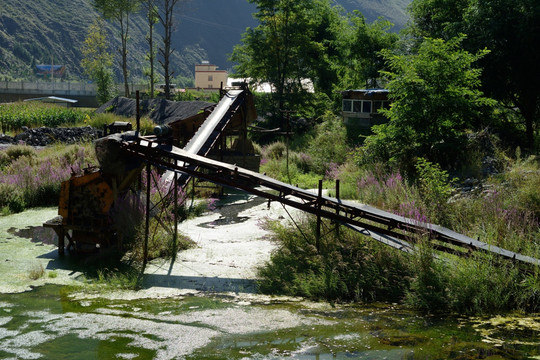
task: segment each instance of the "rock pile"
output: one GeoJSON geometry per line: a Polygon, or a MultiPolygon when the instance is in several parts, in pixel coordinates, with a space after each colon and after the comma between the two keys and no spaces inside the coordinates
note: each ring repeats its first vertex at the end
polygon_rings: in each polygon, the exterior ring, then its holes
{"type": "MultiPolygon", "coordinates": [[[[155,124],[167,124],[172,121],[189,118],[199,113],[204,109],[216,104],[204,101],[173,101],[162,99],[143,99],[140,103],[141,116],[148,116],[155,124]]],[[[102,105],[95,113],[112,113],[118,115],[129,117],[134,117],[136,114],[136,100],[123,97],[117,97],[102,105]]]]}
{"type": "Polygon", "coordinates": [[[102,136],[103,134],[102,130],[98,130],[89,126],[84,127],[60,128],[51,128],[43,127],[31,129],[23,127],[23,132],[13,137],[5,135],[0,135],[0,143],[7,144],[17,144],[21,143],[32,146],[45,146],[60,142],[68,144],[76,143],[82,141],[87,141],[96,139],[102,136]]]}

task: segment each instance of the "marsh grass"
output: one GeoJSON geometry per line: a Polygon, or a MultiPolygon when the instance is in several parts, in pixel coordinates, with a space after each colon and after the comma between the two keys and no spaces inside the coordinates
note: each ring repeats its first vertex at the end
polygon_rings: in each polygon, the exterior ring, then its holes
{"type": "Polygon", "coordinates": [[[125,290],[135,290],[139,288],[140,271],[135,268],[126,268],[121,271],[117,268],[109,269],[110,268],[97,269],[97,275],[91,282],[91,284],[101,289],[107,289],[116,290],[120,289],[125,290]]]}
{"type": "Polygon", "coordinates": [[[45,270],[42,264],[40,263],[36,264],[34,264],[31,268],[28,273],[28,277],[32,280],[37,280],[44,276],[45,270]]]}

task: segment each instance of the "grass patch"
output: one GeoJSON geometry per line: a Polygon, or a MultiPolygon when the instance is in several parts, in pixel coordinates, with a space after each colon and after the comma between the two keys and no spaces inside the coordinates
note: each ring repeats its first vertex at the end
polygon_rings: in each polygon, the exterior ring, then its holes
{"type": "Polygon", "coordinates": [[[40,263],[38,264],[34,264],[31,268],[28,273],[28,277],[32,280],[37,280],[44,276],[45,270],[42,264],[40,263]]]}

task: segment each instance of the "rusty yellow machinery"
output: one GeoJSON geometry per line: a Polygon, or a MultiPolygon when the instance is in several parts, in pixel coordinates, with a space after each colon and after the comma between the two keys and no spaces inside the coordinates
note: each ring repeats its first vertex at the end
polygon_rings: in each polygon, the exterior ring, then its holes
{"type": "Polygon", "coordinates": [[[101,139],[96,142],[96,152],[102,168],[91,167],[83,170],[83,174],[73,174],[69,180],[62,182],[61,187],[58,212],[59,216],[45,223],[44,226],[52,228],[56,231],[59,239],[59,252],[63,254],[66,237],[68,241],[67,248],[85,252],[93,251],[99,248],[108,247],[115,241],[116,230],[111,213],[115,200],[123,193],[128,191],[142,170],[143,161],[123,156],[113,145],[122,140],[125,135],[113,135],[114,141],[109,137],[101,139]]]}
{"type": "MultiPolygon", "coordinates": [[[[86,252],[106,247],[116,243],[117,230],[113,215],[116,200],[133,187],[144,166],[148,162],[144,155],[134,155],[122,150],[122,144],[140,139],[137,133],[133,132],[113,134],[97,140],[95,144],[96,156],[101,167],[85,169],[83,174],[75,174],[68,180],[62,183],[59,204],[59,216],[46,222],[44,226],[53,228],[59,237],[59,253],[64,253],[65,239],[69,240],[66,248],[86,252]]],[[[196,134],[191,134],[191,140],[185,147],[192,153],[205,156],[221,144],[218,140],[227,135],[228,130],[247,129],[247,124],[256,118],[252,94],[244,87],[240,89],[232,90],[222,94],[222,99],[211,112],[206,113],[206,120],[196,128],[196,134]]],[[[170,144],[173,133],[177,132],[181,122],[175,122],[168,126],[157,126],[155,139],[170,144]]],[[[189,177],[182,177],[182,185],[188,181],[189,177]]],[[[190,124],[194,129],[196,124],[190,124]]]]}

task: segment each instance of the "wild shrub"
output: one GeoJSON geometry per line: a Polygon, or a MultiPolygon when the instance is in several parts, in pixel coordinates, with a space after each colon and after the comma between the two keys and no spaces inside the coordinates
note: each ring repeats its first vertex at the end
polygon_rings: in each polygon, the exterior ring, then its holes
{"type": "Polygon", "coordinates": [[[89,151],[90,145],[58,145],[37,151],[31,150],[36,156],[21,156],[4,167],[0,176],[0,203],[2,207],[6,207],[12,212],[19,212],[29,207],[57,205],[59,196],[61,182],[67,180],[73,172],[78,173],[84,166],[97,164],[93,151],[89,151]]]}
{"type": "Polygon", "coordinates": [[[286,152],[286,144],[278,141],[268,145],[264,147],[262,151],[263,155],[263,157],[270,160],[270,159],[277,160],[285,156],[286,152]]]}
{"type": "Polygon", "coordinates": [[[0,169],[5,166],[11,162],[11,158],[9,157],[5,151],[0,151],[0,169]]]}
{"type": "Polygon", "coordinates": [[[34,264],[30,270],[29,269],[28,277],[32,280],[37,280],[43,276],[45,272],[45,270],[42,264],[40,263],[38,264],[34,264]]]}
{"type": "Polygon", "coordinates": [[[416,167],[420,194],[426,207],[429,211],[429,218],[436,222],[444,221],[446,213],[448,209],[447,203],[452,193],[452,189],[447,172],[441,169],[439,165],[430,162],[423,158],[418,158],[415,168],[416,167]]]}
{"type": "Polygon", "coordinates": [[[261,277],[259,285],[261,291],[267,293],[279,293],[333,301],[369,301],[380,300],[397,301],[404,296],[407,286],[408,266],[400,253],[366,240],[356,232],[343,228],[338,231],[330,231],[335,225],[325,221],[326,236],[321,240],[319,251],[315,245],[315,222],[311,219],[302,222],[298,229],[285,226],[277,222],[267,224],[280,242],[279,248],[272,254],[270,262],[258,270],[261,277]]]}
{"type": "Polygon", "coordinates": [[[8,147],[5,151],[4,151],[11,161],[17,160],[19,157],[23,156],[34,157],[36,156],[36,152],[34,148],[30,146],[22,145],[16,145],[8,147]]]}
{"type": "Polygon", "coordinates": [[[5,183],[0,182],[0,208],[2,208],[2,214],[7,215],[11,213],[17,213],[23,211],[26,207],[23,193],[19,186],[15,184],[5,183]]]}
{"type": "Polygon", "coordinates": [[[308,154],[302,152],[300,153],[293,152],[290,156],[290,161],[296,165],[296,166],[301,172],[306,173],[310,172],[312,168],[312,164],[313,162],[311,158],[308,154]]]}
{"type": "Polygon", "coordinates": [[[347,143],[347,139],[346,130],[341,119],[332,115],[328,115],[321,124],[317,126],[315,138],[311,142],[307,152],[310,156],[312,160],[312,168],[314,172],[321,175],[325,175],[331,164],[343,164],[347,157],[349,150],[347,143]]]}

